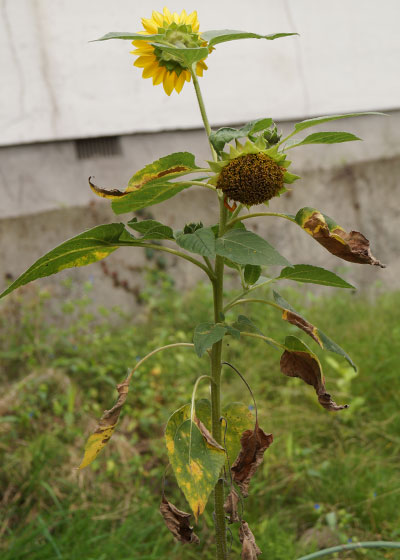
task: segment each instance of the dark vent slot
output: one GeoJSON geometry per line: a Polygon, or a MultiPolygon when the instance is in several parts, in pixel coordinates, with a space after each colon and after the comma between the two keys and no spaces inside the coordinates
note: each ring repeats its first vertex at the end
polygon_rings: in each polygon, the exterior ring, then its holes
{"type": "Polygon", "coordinates": [[[75,141],[75,145],[76,155],[78,159],[86,159],[107,157],[111,157],[121,155],[122,153],[120,138],[116,136],[111,137],[104,137],[85,139],[80,139],[75,141]]]}

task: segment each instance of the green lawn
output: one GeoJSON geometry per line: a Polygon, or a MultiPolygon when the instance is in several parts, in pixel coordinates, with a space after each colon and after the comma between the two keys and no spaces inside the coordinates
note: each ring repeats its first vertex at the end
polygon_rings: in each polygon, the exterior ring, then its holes
{"type": "MultiPolygon", "coordinates": [[[[162,476],[167,463],[162,433],[170,412],[189,401],[196,377],[207,372],[207,358],[198,359],[191,349],[183,348],[158,354],[137,371],[117,432],[95,463],[83,471],[77,471],[85,439],[103,410],[112,406],[116,393],[113,387],[124,378],[129,368],[154,347],[177,341],[190,341],[194,324],[209,319],[210,294],[201,287],[187,294],[182,302],[166,277],[151,284],[143,296],[146,303],[140,325],[118,312],[101,311],[96,321],[89,309],[89,295],[62,304],[64,328],[54,329],[54,317],[47,318],[48,293],[26,288],[0,306],[1,413],[0,536],[2,560],[113,560],[214,558],[211,529],[212,509],[211,505],[195,529],[201,540],[200,546],[176,545],[158,513],[162,476]],[[164,288],[164,297],[156,295],[164,288]]],[[[243,373],[255,392],[263,430],[274,433],[274,441],[250,486],[244,517],[249,523],[266,560],[292,560],[315,549],[353,540],[400,540],[400,364],[400,293],[391,293],[369,300],[347,291],[330,290],[322,299],[305,290],[301,296],[289,290],[283,292],[288,301],[347,351],[360,368],[354,378],[347,363],[334,353],[321,353],[315,343],[295,327],[282,321],[278,310],[252,305],[234,308],[228,318],[243,312],[266,334],[282,341],[287,333],[299,336],[319,355],[324,366],[327,386],[337,403],[350,402],[350,409],[331,414],[318,405],[314,390],[297,379],[290,379],[279,373],[279,354],[260,340],[225,338],[225,357],[243,373]]],[[[251,406],[252,400],[233,371],[225,368],[224,387],[227,402],[239,400],[251,406]]],[[[396,551],[369,551],[342,554],[339,558],[396,559],[396,551]]],[[[170,474],[166,481],[166,494],[181,510],[189,508],[170,474]]],[[[240,557],[236,525],[232,525],[234,559],[240,557]]],[[[206,387],[200,385],[198,397],[207,397],[206,387]]]]}

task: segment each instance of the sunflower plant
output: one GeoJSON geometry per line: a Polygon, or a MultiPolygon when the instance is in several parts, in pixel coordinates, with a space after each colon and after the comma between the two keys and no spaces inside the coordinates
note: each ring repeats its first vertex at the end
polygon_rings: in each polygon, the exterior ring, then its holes
{"type": "Polygon", "coordinates": [[[239,376],[254,400],[247,378],[223,357],[225,342],[235,345],[244,344],[249,337],[268,343],[270,351],[280,352],[280,371],[286,376],[299,378],[314,388],[317,400],[326,411],[340,411],[348,407],[336,403],[326,387],[320,361],[311,347],[301,338],[290,335],[282,341],[260,331],[251,318],[233,313],[239,305],[250,303],[273,306],[284,320],[299,329],[299,333],[324,350],[338,354],[355,369],[353,361],[341,347],[294,309],[275,289],[269,299],[252,297],[261,286],[275,286],[282,280],[348,289],[354,287],[331,271],[306,263],[293,265],[266,240],[246,227],[256,217],[285,220],[304,231],[334,256],[353,263],[383,266],[371,253],[369,242],[360,232],[346,230],[329,217],[313,207],[302,208],[292,214],[250,209],[255,205],[268,205],[271,199],[283,195],[299,176],[292,172],[288,154],[294,147],[310,144],[329,144],[360,140],[349,132],[322,131],[303,134],[305,130],[333,121],[372,113],[357,113],[314,118],[298,122],[291,133],[283,139],[271,117],[263,117],[238,128],[227,127],[211,130],[198,80],[207,68],[206,61],[220,43],[244,39],[273,40],[296,35],[292,33],[259,34],[227,29],[200,32],[197,13],[172,13],[165,7],[162,13],[154,11],[149,19],[142,19],[143,30],[136,33],[112,31],[98,41],[120,39],[133,42],[134,66],[143,68],[143,78],[152,80],[154,86],[162,84],[166,94],[179,93],[186,82],[192,81],[210,148],[210,161],[199,166],[191,152],[171,153],[136,171],[124,190],[103,188],[88,180],[92,189],[99,196],[110,199],[115,214],[127,214],[163,202],[190,188],[201,188],[213,191],[219,212],[219,223],[182,224],[178,231],[156,220],[132,218],[128,221],[99,225],[63,243],[43,256],[2,293],[2,297],[32,280],[54,274],[66,268],[83,266],[100,261],[121,247],[143,248],[170,253],[201,269],[213,292],[213,308],[201,324],[193,325],[193,337],[157,348],[141,359],[117,388],[118,397],[113,407],[104,413],[86,444],[80,469],[90,465],[113,435],[128,394],[134,372],[157,353],[177,349],[196,353],[201,367],[209,363],[209,374],[200,376],[194,385],[192,401],[172,413],[166,425],[165,435],[168,458],[177,482],[193,513],[186,513],[170,502],[163,491],[160,510],[165,522],[175,539],[183,543],[197,543],[199,539],[190,522],[191,514],[196,522],[213,493],[216,553],[219,560],[228,559],[227,524],[236,524],[242,548],[242,559],[256,559],[261,552],[245,519],[244,500],[249,494],[251,481],[274,437],[259,426],[256,403],[253,412],[243,403],[226,403],[221,392],[221,369],[226,366],[239,376]],[[231,301],[224,301],[224,267],[236,270],[241,288],[231,301]],[[195,400],[198,383],[208,383],[211,399],[195,400]]]}

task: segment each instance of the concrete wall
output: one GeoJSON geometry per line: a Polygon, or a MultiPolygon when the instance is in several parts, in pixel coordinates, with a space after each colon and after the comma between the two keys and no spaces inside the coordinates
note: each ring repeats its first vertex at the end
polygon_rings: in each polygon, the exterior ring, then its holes
{"type": "MultiPolygon", "coordinates": [[[[395,112],[386,117],[370,116],[329,125],[330,129],[346,129],[365,139],[364,141],[332,146],[305,146],[291,151],[292,169],[303,178],[293,185],[293,191],[271,202],[271,210],[294,213],[301,207],[312,206],[335,218],[344,228],[362,231],[370,240],[374,255],[389,266],[385,271],[374,267],[347,264],[328,253],[295,225],[274,218],[255,220],[251,227],[266,238],[293,263],[312,263],[335,271],[362,288],[381,282],[391,288],[399,287],[400,263],[400,244],[398,223],[400,214],[399,180],[400,170],[400,112],[395,112]]],[[[127,136],[121,138],[122,153],[112,158],[77,160],[73,141],[4,148],[0,150],[1,186],[3,194],[0,218],[1,287],[5,286],[8,278],[15,278],[44,253],[66,239],[100,223],[129,220],[130,215],[114,216],[108,202],[92,194],[87,183],[87,176],[94,174],[99,185],[123,187],[134,172],[145,164],[171,151],[189,150],[196,154],[199,163],[209,158],[208,147],[203,130],[127,136]]],[[[147,260],[142,250],[125,248],[117,251],[107,259],[108,276],[99,264],[61,273],[52,279],[40,280],[36,284],[55,286],[64,278],[69,277],[81,282],[89,279],[94,285],[94,296],[99,304],[133,306],[143,281],[142,269],[154,266],[154,260],[147,260]],[[113,289],[113,272],[117,272],[119,282],[128,281],[135,294],[120,288],[113,289]]],[[[187,222],[201,219],[207,225],[217,220],[214,193],[194,187],[182,193],[173,199],[148,209],[148,215],[179,229],[187,222]]],[[[167,259],[169,269],[179,277],[178,286],[186,287],[201,279],[203,273],[173,257],[167,259]]],[[[282,129],[289,130],[292,123],[282,123],[282,129]]]]}
{"type": "MultiPolygon", "coordinates": [[[[247,40],[218,45],[207,61],[209,68],[201,82],[211,121],[215,124],[245,121],[262,116],[272,116],[277,120],[286,120],[321,114],[379,109],[395,109],[399,107],[400,75],[397,70],[400,57],[400,35],[398,31],[400,4],[397,0],[382,0],[379,4],[371,0],[251,0],[247,3],[237,0],[175,0],[169,4],[170,10],[198,10],[201,29],[241,29],[258,33],[298,32],[301,36],[269,41],[247,40]]],[[[149,17],[152,9],[161,10],[164,4],[143,0],[0,0],[0,64],[2,75],[0,94],[0,145],[149,131],[198,128],[201,122],[192,87],[186,85],[180,95],[165,96],[161,86],[152,88],[151,80],[142,80],[140,70],[133,68],[130,41],[88,42],[110,31],[139,31],[141,17],[149,17]]]]}

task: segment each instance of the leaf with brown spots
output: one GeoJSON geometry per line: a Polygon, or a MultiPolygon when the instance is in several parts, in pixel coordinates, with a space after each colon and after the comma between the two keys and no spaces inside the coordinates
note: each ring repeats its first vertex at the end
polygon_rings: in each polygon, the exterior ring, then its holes
{"type": "Polygon", "coordinates": [[[321,365],[316,355],[312,353],[310,349],[300,340],[293,336],[287,336],[285,342],[286,349],[281,358],[280,365],[282,373],[290,377],[297,377],[301,379],[306,383],[314,387],[317,394],[319,403],[328,410],[332,411],[336,411],[348,408],[348,405],[337,405],[332,399],[331,395],[326,392],[324,378],[322,374],[322,370],[321,365]]]}
{"type": "Polygon", "coordinates": [[[257,420],[254,430],[247,430],[243,432],[240,442],[241,444],[241,449],[238,456],[233,464],[231,468],[233,479],[238,485],[244,497],[248,496],[249,483],[252,477],[263,460],[264,453],[274,440],[272,434],[266,434],[258,425],[257,420]]]}
{"type": "Polygon", "coordinates": [[[226,499],[224,505],[224,509],[227,514],[229,518],[228,520],[229,524],[235,523],[240,521],[238,514],[238,510],[239,496],[236,491],[232,486],[231,490],[226,499]]]}
{"type": "Polygon", "coordinates": [[[357,371],[356,366],[348,354],[337,344],[318,328],[313,325],[303,317],[296,311],[293,308],[280,294],[273,290],[273,294],[275,302],[282,310],[282,319],[285,320],[299,328],[308,334],[323,349],[337,354],[345,358],[355,371],[357,371]]]}
{"type": "Polygon", "coordinates": [[[82,469],[92,463],[99,453],[105,446],[107,444],[113,433],[117,424],[121,410],[126,400],[129,387],[128,381],[124,381],[124,382],[116,386],[119,394],[117,401],[111,409],[104,412],[100,420],[96,429],[86,442],[84,456],[78,469],[82,469]]]}
{"type": "Polygon", "coordinates": [[[385,266],[372,256],[370,248],[370,242],[366,239],[364,235],[356,231],[347,232],[340,226],[335,223],[332,219],[313,208],[306,207],[298,211],[295,218],[296,222],[319,243],[327,249],[332,254],[344,260],[355,263],[364,264],[369,264],[385,268],[385,266]]]}
{"type": "Polygon", "coordinates": [[[195,172],[199,169],[196,165],[194,155],[188,152],[177,152],[161,158],[153,163],[149,164],[135,174],[130,180],[125,190],[113,189],[108,190],[97,186],[89,179],[89,184],[94,193],[102,197],[113,200],[112,207],[116,214],[124,213],[138,210],[164,201],[174,196],[191,185],[184,182],[173,183],[170,180],[195,172]]]}
{"type": "Polygon", "coordinates": [[[160,506],[160,512],[164,520],[167,527],[173,535],[176,540],[183,543],[192,543],[199,544],[199,537],[193,532],[193,528],[189,524],[190,513],[183,512],[171,503],[163,496],[160,506]]]}
{"type": "Polygon", "coordinates": [[[239,538],[242,546],[241,560],[257,560],[257,558],[262,552],[257,545],[253,534],[248,525],[246,521],[242,521],[239,530],[239,538]]]}

